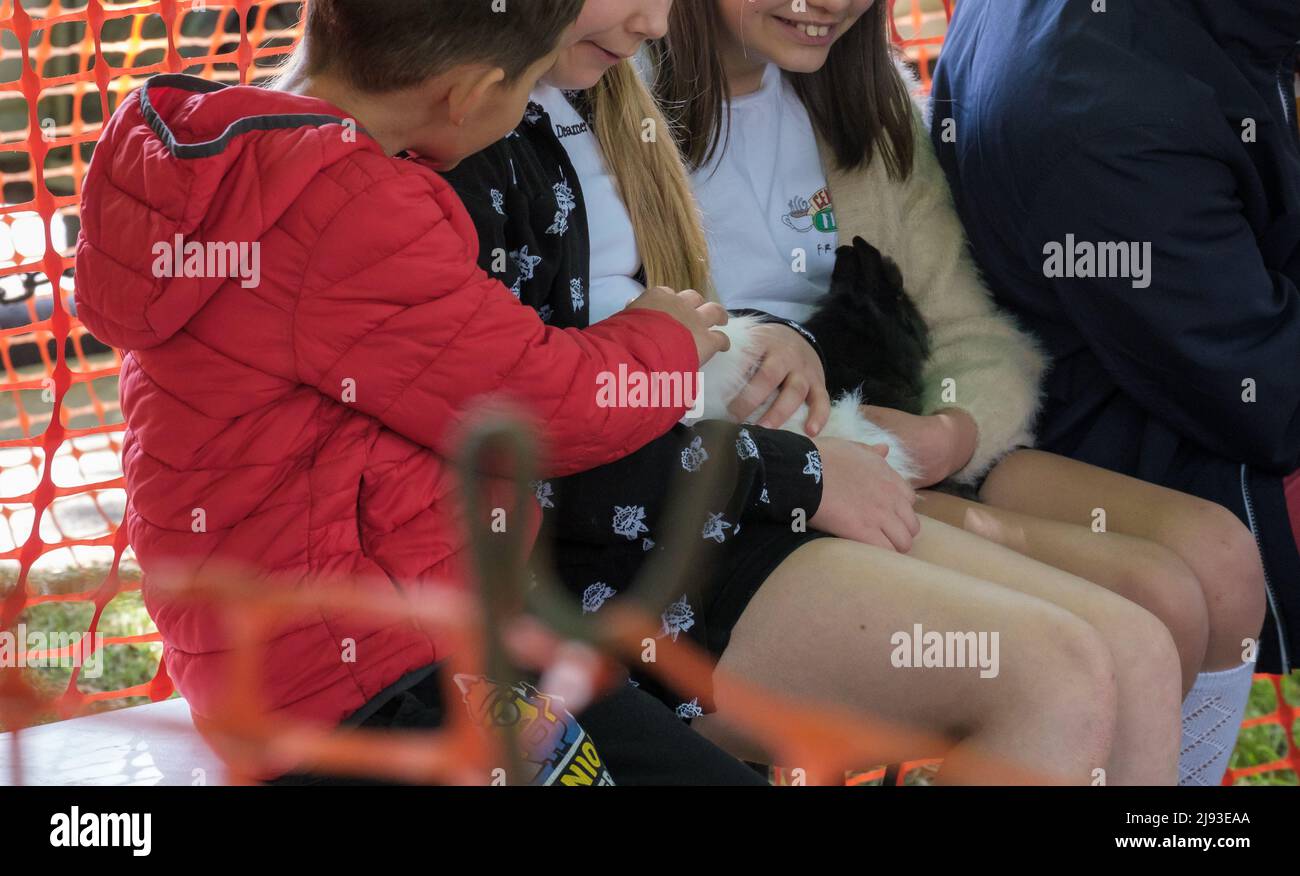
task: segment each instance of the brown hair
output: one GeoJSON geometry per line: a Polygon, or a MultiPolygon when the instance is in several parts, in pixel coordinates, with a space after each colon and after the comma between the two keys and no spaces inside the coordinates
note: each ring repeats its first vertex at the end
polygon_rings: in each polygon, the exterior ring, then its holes
{"type": "Polygon", "coordinates": [[[307,7],[303,40],[290,66],[313,76],[326,72],[342,77],[361,92],[382,93],[412,87],[459,64],[478,62],[500,67],[512,81],[554,50],[563,31],[576,20],[585,0],[507,0],[498,6],[498,0],[310,0],[307,7]]]}
{"type": "Polygon", "coordinates": [[[700,217],[678,146],[661,111],[632,63],[626,60],[609,70],[587,96],[594,116],[593,130],[628,209],[649,286],[667,286],[676,290],[693,289],[710,298],[711,290],[707,246],[700,217]]]}
{"type": "MultiPolygon", "coordinates": [[[[880,0],[832,46],[826,65],[812,74],[787,73],[818,134],[828,144],[840,169],[848,171],[868,166],[879,151],[893,179],[904,179],[911,175],[915,146],[911,102],[906,85],[894,66],[889,33],[889,3],[880,0]]],[[[715,0],[694,0],[674,4],[667,36],[651,45],[655,69],[655,94],[679,132],[679,139],[687,164],[694,170],[707,163],[720,148],[725,148],[726,107],[731,97],[719,49],[722,24],[715,0]]]]}

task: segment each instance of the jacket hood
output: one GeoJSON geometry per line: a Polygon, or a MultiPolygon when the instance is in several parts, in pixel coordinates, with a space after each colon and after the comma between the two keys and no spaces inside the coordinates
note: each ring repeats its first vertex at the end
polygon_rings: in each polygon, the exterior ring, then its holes
{"type": "Polygon", "coordinates": [[[1174,0],[1175,5],[1190,7],[1218,43],[1226,48],[1238,48],[1254,57],[1271,59],[1280,62],[1300,44],[1300,0],[1174,0]]]}
{"type": "Polygon", "coordinates": [[[82,228],[77,247],[77,304],[79,316],[99,340],[124,350],[143,349],[163,343],[184,327],[222,285],[233,280],[255,286],[262,259],[260,238],[325,167],[360,149],[380,150],[378,144],[346,123],[347,114],[324,101],[255,87],[230,87],[187,76],[157,76],[131,95],[107,125],[94,155],[83,193],[82,228]]]}

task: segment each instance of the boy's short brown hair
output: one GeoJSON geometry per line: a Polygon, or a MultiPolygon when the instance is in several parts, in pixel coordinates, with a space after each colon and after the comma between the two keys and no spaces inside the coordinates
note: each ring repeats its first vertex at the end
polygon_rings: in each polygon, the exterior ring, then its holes
{"type": "Polygon", "coordinates": [[[576,20],[586,0],[366,0],[309,0],[304,37],[307,71],[314,74],[327,72],[344,78],[361,91],[380,93],[414,86],[459,64],[479,62],[502,68],[512,81],[554,50],[563,31],[576,20]]]}

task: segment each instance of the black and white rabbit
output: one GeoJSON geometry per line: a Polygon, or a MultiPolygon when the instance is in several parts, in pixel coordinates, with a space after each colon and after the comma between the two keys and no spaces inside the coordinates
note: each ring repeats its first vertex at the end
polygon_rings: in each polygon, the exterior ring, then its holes
{"type": "MultiPolygon", "coordinates": [[[[889,446],[888,463],[909,481],[919,474],[910,454],[895,435],[871,422],[860,411],[864,402],[920,414],[923,388],[922,371],[930,350],[926,324],[905,290],[899,267],[859,237],[851,246],[840,246],[829,292],[818,304],[813,316],[803,324],[818,340],[827,356],[827,387],[833,399],[830,418],[820,435],[889,446]]],[[[763,322],[755,316],[738,316],[721,329],[731,340],[731,350],[714,356],[702,371],[702,416],[708,418],[727,419],[727,408],[760,363],[754,331],[763,322]]],[[[804,404],[782,428],[802,434],[809,410],[804,404]]],[[[751,422],[761,419],[775,399],[775,393],[750,418],[751,422]]]]}

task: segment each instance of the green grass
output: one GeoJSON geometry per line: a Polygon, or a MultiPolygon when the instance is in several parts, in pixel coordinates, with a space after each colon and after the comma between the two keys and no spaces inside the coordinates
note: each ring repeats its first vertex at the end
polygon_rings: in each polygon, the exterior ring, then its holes
{"type": "MultiPolygon", "coordinates": [[[[105,692],[126,689],[154,678],[161,656],[161,644],[110,645],[104,649],[102,673],[91,679],[84,671],[78,681],[78,688],[85,693],[105,692]]],[[[94,603],[78,601],[32,605],[20,614],[19,621],[29,629],[50,633],[87,631],[94,612],[94,603]]],[[[135,636],[154,632],[155,628],[145,609],[139,590],[120,594],[107,604],[98,628],[106,636],[135,636]]],[[[71,594],[96,589],[108,572],[107,566],[91,566],[64,570],[53,574],[33,575],[28,582],[29,592],[41,594],[71,594]]],[[[72,674],[71,668],[24,668],[25,679],[45,697],[58,697],[66,691],[72,674]]],[[[143,697],[128,697],[95,703],[90,711],[102,711],[142,704],[149,701],[143,697]]],[[[124,564],[120,576],[124,585],[139,581],[139,571],[124,564]]],[[[0,575],[0,593],[6,592],[14,583],[12,572],[0,575]]],[[[52,710],[36,715],[36,724],[59,720],[52,710]]]]}
{"type": "MultiPolygon", "coordinates": [[[[1287,751],[1286,731],[1276,723],[1243,729],[1230,762],[1231,768],[1240,768],[1272,762],[1285,756],[1287,751]]],[[[1272,713],[1277,707],[1276,696],[1272,685],[1265,681],[1256,681],[1251,692],[1246,717],[1250,718],[1272,713]]],[[[1236,785],[1279,785],[1294,786],[1298,785],[1296,771],[1288,769],[1238,779],[1236,785]]],[[[1286,702],[1293,706],[1300,705],[1300,672],[1295,672],[1282,680],[1282,693],[1286,702]]],[[[1292,728],[1293,738],[1289,741],[1293,751],[1300,747],[1300,721],[1292,728]]]]}
{"type": "MultiPolygon", "coordinates": [[[[123,422],[118,405],[118,377],[114,375],[89,380],[78,380],[70,385],[63,402],[65,412],[81,411],[66,418],[68,428],[79,429],[123,422]],[[94,413],[90,394],[93,390],[94,395],[105,408],[103,421],[94,413]]],[[[54,403],[45,400],[41,390],[10,390],[0,393],[0,422],[12,422],[17,416],[19,407],[33,422],[32,434],[25,437],[17,426],[0,430],[0,440],[13,440],[27,437],[34,439],[45,433],[54,403]]],[[[70,368],[90,370],[110,367],[114,361],[112,354],[99,354],[88,358],[84,365],[72,361],[70,368]]],[[[19,368],[15,374],[20,381],[41,378],[46,372],[42,365],[19,368]]]]}

